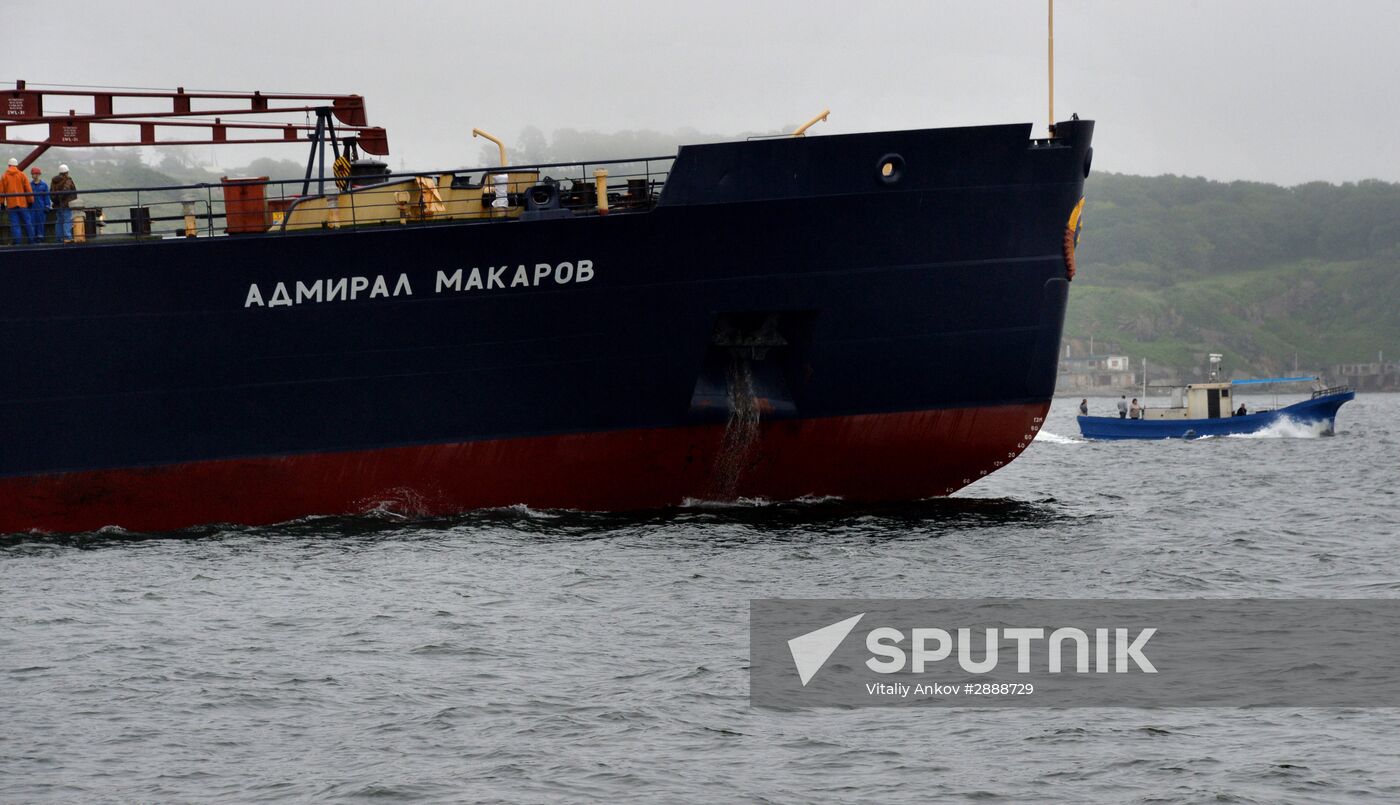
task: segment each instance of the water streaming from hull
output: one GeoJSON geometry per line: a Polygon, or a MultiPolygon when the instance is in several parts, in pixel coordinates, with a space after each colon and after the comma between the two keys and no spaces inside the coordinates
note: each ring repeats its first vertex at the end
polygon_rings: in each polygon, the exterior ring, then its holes
{"type": "Polygon", "coordinates": [[[719,451],[715,458],[713,476],[713,493],[717,499],[730,500],[735,497],[738,484],[759,436],[760,411],[753,385],[752,369],[748,359],[735,356],[730,365],[728,373],[728,397],[730,412],[719,451]]]}

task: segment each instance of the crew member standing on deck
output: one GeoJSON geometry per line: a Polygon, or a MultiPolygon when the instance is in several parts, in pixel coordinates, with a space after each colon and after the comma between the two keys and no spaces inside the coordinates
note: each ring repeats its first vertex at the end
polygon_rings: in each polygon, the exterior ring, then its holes
{"type": "Polygon", "coordinates": [[[59,169],[59,174],[55,179],[50,189],[53,205],[57,213],[57,240],[64,243],[72,241],[72,214],[70,206],[77,194],[76,186],[69,174],[69,170],[67,164],[60,164],[59,169]]]}
{"type": "Polygon", "coordinates": [[[4,200],[9,212],[10,227],[14,243],[19,246],[31,241],[29,208],[32,202],[32,188],[28,179],[18,167],[18,160],[11,157],[7,168],[0,180],[0,192],[7,194],[4,200]]]}
{"type": "Polygon", "coordinates": [[[1141,414],[1141,410],[1137,398],[1133,398],[1129,411],[1129,418],[1135,420],[1140,418],[1141,414]]]}
{"type": "Polygon", "coordinates": [[[1122,395],[1117,405],[1120,418],[1127,418],[1128,404],[1125,395],[1122,395]]]}
{"type": "Polygon", "coordinates": [[[1079,412],[1081,416],[1088,416],[1087,398],[1081,400],[1079,407],[1079,412]]]}
{"type": "Polygon", "coordinates": [[[31,185],[33,192],[34,201],[30,210],[31,222],[31,235],[36,243],[42,243],[48,240],[47,218],[52,205],[48,185],[41,178],[42,170],[36,166],[31,169],[31,185]]]}

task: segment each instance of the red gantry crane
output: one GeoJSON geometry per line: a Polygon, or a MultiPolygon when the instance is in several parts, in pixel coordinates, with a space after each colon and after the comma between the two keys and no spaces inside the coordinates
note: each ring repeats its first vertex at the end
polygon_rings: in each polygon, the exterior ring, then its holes
{"type": "Polygon", "coordinates": [[[321,160],[321,182],[325,177],[325,144],[329,140],[334,151],[336,173],[343,176],[360,150],[380,156],[389,154],[386,131],[368,125],[363,97],[356,95],[289,94],[253,92],[187,91],[182,87],[172,91],[114,88],[30,87],[20,79],[12,90],[0,90],[0,143],[35,146],[18,164],[22,170],[53,147],[119,147],[161,145],[248,144],[310,141],[312,146],[306,177],[308,184],[319,149],[321,160]],[[316,115],[316,123],[255,122],[227,121],[226,117],[297,114],[316,115]],[[116,129],[117,139],[94,139],[94,130],[102,131],[110,127],[116,129]],[[46,114],[45,105],[66,107],[65,113],[46,114]],[[175,135],[172,139],[157,139],[158,133],[175,135]],[[122,111],[129,107],[148,107],[143,111],[122,111]],[[208,133],[207,138],[194,138],[202,130],[208,133]],[[341,124],[338,135],[335,120],[341,124]]]}

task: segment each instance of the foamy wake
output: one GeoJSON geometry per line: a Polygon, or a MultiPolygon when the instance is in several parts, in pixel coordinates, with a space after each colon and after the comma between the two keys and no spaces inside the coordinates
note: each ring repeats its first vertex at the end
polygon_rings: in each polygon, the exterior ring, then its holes
{"type": "Polygon", "coordinates": [[[808,505],[821,504],[841,500],[840,496],[829,496],[807,495],[796,499],[781,501],[776,501],[764,498],[741,497],[733,499],[721,500],[695,498],[685,497],[681,504],[681,508],[756,508],[779,505],[808,505]]]}
{"type": "Polygon", "coordinates": [[[372,498],[361,499],[354,504],[355,510],[366,516],[390,519],[405,519],[422,516],[427,512],[428,508],[422,495],[412,488],[403,487],[386,490],[372,498]]]}
{"type": "Polygon", "coordinates": [[[1259,439],[1292,438],[1317,438],[1328,434],[1330,428],[1328,422],[1321,420],[1309,422],[1302,422],[1286,417],[1277,420],[1267,428],[1252,433],[1242,434],[1229,434],[1226,438],[1259,439]]]}
{"type": "Polygon", "coordinates": [[[499,512],[534,519],[552,519],[559,517],[559,512],[568,510],[556,509],[536,509],[522,503],[518,503],[489,509],[485,511],[499,512]]]}
{"type": "Polygon", "coordinates": [[[1052,444],[1078,444],[1087,443],[1085,439],[1069,436],[1064,436],[1041,429],[1036,435],[1034,441],[1052,444]]]}

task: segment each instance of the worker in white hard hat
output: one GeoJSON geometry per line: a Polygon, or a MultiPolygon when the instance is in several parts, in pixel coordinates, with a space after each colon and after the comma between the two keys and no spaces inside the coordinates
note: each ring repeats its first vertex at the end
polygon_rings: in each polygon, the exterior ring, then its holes
{"type": "Polygon", "coordinates": [[[70,206],[77,196],[77,191],[75,183],[69,174],[69,167],[65,164],[59,164],[59,173],[53,180],[50,186],[50,194],[57,218],[58,240],[62,242],[70,242],[73,236],[72,231],[72,213],[70,206]]]}

